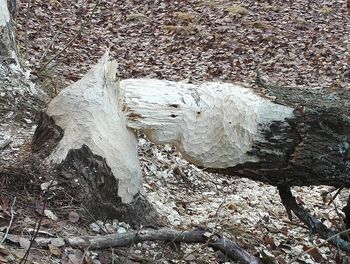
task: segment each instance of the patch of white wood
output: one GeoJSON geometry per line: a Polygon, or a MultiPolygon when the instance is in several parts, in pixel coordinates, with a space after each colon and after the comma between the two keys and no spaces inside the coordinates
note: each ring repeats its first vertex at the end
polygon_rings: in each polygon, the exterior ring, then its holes
{"type": "Polygon", "coordinates": [[[264,138],[258,129],[259,125],[268,127],[272,121],[282,121],[293,116],[293,108],[276,104],[256,94],[250,89],[237,85],[225,83],[205,83],[198,85],[161,80],[145,79],[128,79],[120,82],[122,107],[128,118],[128,127],[142,130],[153,142],[162,144],[167,143],[175,145],[185,159],[199,166],[215,168],[225,168],[248,162],[259,162],[258,157],[247,155],[252,148],[254,142],[263,142],[264,138]]]}
{"type": "Polygon", "coordinates": [[[9,23],[10,19],[10,15],[8,10],[7,1],[8,0],[0,0],[0,28],[1,26],[5,26],[9,23]]]}
{"type": "Polygon", "coordinates": [[[56,124],[64,130],[64,136],[49,158],[49,160],[55,163],[59,163],[66,158],[67,154],[70,149],[79,149],[84,143],[91,149],[93,153],[105,158],[107,163],[110,167],[113,174],[119,181],[118,194],[124,203],[128,203],[132,201],[135,194],[142,190],[142,183],[141,172],[137,152],[137,139],[133,132],[127,128],[125,115],[120,110],[118,99],[118,84],[115,79],[116,73],[116,61],[108,62],[108,51],[102,58],[97,65],[92,68],[82,79],[63,90],[57,97],[52,100],[47,109],[47,114],[53,118],[56,124]]]}

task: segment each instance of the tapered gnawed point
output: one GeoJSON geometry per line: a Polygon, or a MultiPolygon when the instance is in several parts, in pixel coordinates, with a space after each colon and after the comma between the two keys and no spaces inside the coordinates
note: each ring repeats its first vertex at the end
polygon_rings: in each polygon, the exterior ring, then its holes
{"type": "Polygon", "coordinates": [[[153,141],[160,144],[169,143],[175,145],[186,159],[199,166],[215,168],[225,168],[248,162],[258,162],[259,158],[251,153],[253,145],[265,140],[261,128],[267,128],[271,122],[284,122],[293,116],[293,108],[276,104],[256,94],[250,89],[237,85],[225,83],[204,83],[199,85],[151,79],[123,79],[120,84],[123,96],[123,108],[128,117],[128,127],[136,129],[140,129],[153,141]]]}

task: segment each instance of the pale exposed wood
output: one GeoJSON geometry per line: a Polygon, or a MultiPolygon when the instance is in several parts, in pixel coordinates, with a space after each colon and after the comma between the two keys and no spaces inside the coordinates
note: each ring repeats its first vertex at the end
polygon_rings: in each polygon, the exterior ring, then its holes
{"type": "MultiPolygon", "coordinates": [[[[252,89],[233,84],[209,82],[198,85],[151,79],[129,79],[120,81],[121,96],[123,101],[123,110],[128,117],[128,127],[142,130],[152,141],[160,144],[169,143],[175,145],[187,160],[199,166],[214,168],[226,168],[249,162],[259,162],[260,158],[252,153],[253,146],[266,141],[262,130],[267,129],[274,122],[284,122],[288,125],[285,119],[293,117],[293,108],[276,104],[254,93],[252,89]]],[[[285,153],[279,153],[279,149],[269,149],[265,151],[273,152],[277,155],[285,155],[285,153]]]]}
{"type": "Polygon", "coordinates": [[[0,0],[0,27],[2,26],[6,26],[7,22],[8,24],[10,20],[10,15],[7,6],[7,0],[0,0]]]}
{"type": "Polygon", "coordinates": [[[93,67],[82,79],[65,89],[56,97],[51,101],[46,112],[55,122],[60,127],[64,130],[64,135],[60,142],[49,157],[49,161],[57,164],[63,161],[71,149],[79,149],[83,145],[88,146],[94,154],[98,155],[106,159],[106,161],[112,172],[119,182],[118,193],[124,203],[130,203],[133,199],[134,195],[142,191],[142,180],[140,167],[137,152],[137,140],[135,134],[126,127],[126,120],[119,107],[119,103],[117,99],[119,91],[117,83],[115,79],[116,69],[116,62],[108,62],[108,51],[94,68],[93,67]]]}

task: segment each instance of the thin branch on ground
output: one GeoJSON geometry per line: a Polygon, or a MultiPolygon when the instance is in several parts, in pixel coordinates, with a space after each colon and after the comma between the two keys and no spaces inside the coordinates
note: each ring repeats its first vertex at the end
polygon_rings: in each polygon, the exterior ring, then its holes
{"type": "Polygon", "coordinates": [[[290,186],[278,186],[279,194],[281,198],[283,204],[288,212],[292,212],[298,217],[300,221],[307,225],[311,232],[319,234],[323,238],[332,244],[338,247],[342,250],[346,252],[350,252],[350,243],[338,237],[339,235],[338,233],[324,225],[321,221],[310,215],[309,212],[296,202],[295,198],[291,192],[290,186]]]}
{"type": "Polygon", "coordinates": [[[344,188],[339,188],[333,197],[332,195],[331,198],[328,204],[329,205],[332,203],[342,190],[344,188]]]}
{"type": "MultiPolygon", "coordinates": [[[[253,264],[261,264],[261,260],[244,250],[233,241],[222,236],[203,229],[198,228],[191,231],[184,231],[168,229],[142,229],[135,231],[130,231],[120,234],[113,234],[93,236],[67,237],[63,239],[68,246],[76,248],[81,248],[88,247],[92,250],[113,248],[118,247],[125,247],[145,241],[172,241],[180,243],[203,243],[216,250],[220,251],[234,261],[239,261],[240,263],[253,264]]],[[[36,247],[47,247],[47,245],[51,243],[52,238],[46,238],[36,237],[35,242],[36,247]]]]}
{"type": "Polygon", "coordinates": [[[308,253],[317,248],[319,248],[326,244],[327,243],[331,240],[343,234],[348,234],[350,231],[350,229],[347,229],[335,234],[324,241],[314,246],[303,252],[302,252],[293,259],[291,261],[287,262],[287,264],[291,264],[295,262],[302,256],[308,253]]]}
{"type": "MultiPolygon", "coordinates": [[[[40,213],[40,216],[39,221],[34,234],[30,241],[30,243],[27,250],[26,251],[25,255],[22,258],[19,264],[25,263],[27,262],[30,251],[35,241],[35,240],[38,236],[42,223],[43,220],[46,207],[47,197],[46,197],[43,203],[42,209],[40,213]]],[[[46,190],[46,193],[48,193],[55,182],[53,178],[50,182],[50,183],[46,190]]]]}
{"type": "Polygon", "coordinates": [[[80,264],[84,264],[85,262],[85,257],[87,254],[90,248],[90,246],[88,246],[85,250],[82,257],[80,264]]]}
{"type": "Polygon", "coordinates": [[[52,60],[53,60],[63,53],[67,48],[73,44],[76,39],[80,36],[87,25],[89,25],[95,12],[96,11],[98,6],[100,3],[100,1],[97,1],[88,19],[82,24],[80,28],[77,32],[66,44],[62,49],[55,54],[39,68],[39,72],[40,72],[46,69],[46,68],[52,60]]]}
{"type": "Polygon", "coordinates": [[[6,228],[5,234],[3,236],[0,242],[0,245],[5,241],[8,235],[10,229],[12,225],[14,216],[14,207],[16,202],[16,198],[15,196],[11,205],[10,212],[10,220],[8,226],[6,228]]]}
{"type": "Polygon", "coordinates": [[[8,139],[6,140],[2,143],[0,145],[0,150],[4,149],[13,142],[12,141],[11,139],[8,139]]]}
{"type": "Polygon", "coordinates": [[[32,249],[33,244],[39,233],[39,229],[40,230],[43,218],[46,206],[45,202],[42,207],[42,209],[38,224],[35,232],[31,240],[27,250],[26,251],[26,252],[22,258],[19,264],[25,263],[27,262],[30,251],[31,247],[32,249]]]}
{"type": "Polygon", "coordinates": [[[157,240],[166,241],[170,241],[192,243],[208,243],[208,246],[220,251],[235,261],[240,261],[243,263],[261,263],[259,259],[251,255],[232,241],[217,234],[212,234],[212,233],[202,229],[196,229],[192,231],[180,231],[165,229],[154,230],[152,229],[142,229],[144,230],[133,231],[118,235],[114,234],[102,236],[73,238],[65,239],[71,247],[78,247],[90,245],[92,249],[103,249],[113,247],[124,247],[134,243],[136,244],[145,241],[153,241],[157,240]]]}

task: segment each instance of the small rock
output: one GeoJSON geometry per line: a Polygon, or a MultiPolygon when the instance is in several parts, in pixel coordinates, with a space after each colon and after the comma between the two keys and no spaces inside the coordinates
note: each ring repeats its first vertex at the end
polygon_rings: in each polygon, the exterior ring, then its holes
{"type": "Polygon", "coordinates": [[[196,260],[196,256],[192,254],[191,254],[185,257],[186,262],[187,261],[192,261],[196,260]]]}
{"type": "Polygon", "coordinates": [[[51,244],[56,247],[58,248],[64,246],[65,244],[65,243],[64,239],[60,238],[55,238],[51,239],[51,244]]]}
{"type": "Polygon", "coordinates": [[[91,230],[96,233],[100,233],[101,231],[101,230],[100,226],[96,223],[91,223],[90,226],[91,230]]]}
{"type": "Polygon", "coordinates": [[[50,181],[48,182],[42,183],[40,186],[42,191],[46,190],[50,187],[51,188],[59,183],[56,181],[50,181]]]}
{"type": "Polygon", "coordinates": [[[69,221],[73,223],[75,223],[79,221],[80,217],[78,213],[74,211],[72,211],[70,212],[68,218],[69,216],[69,221]]]}

